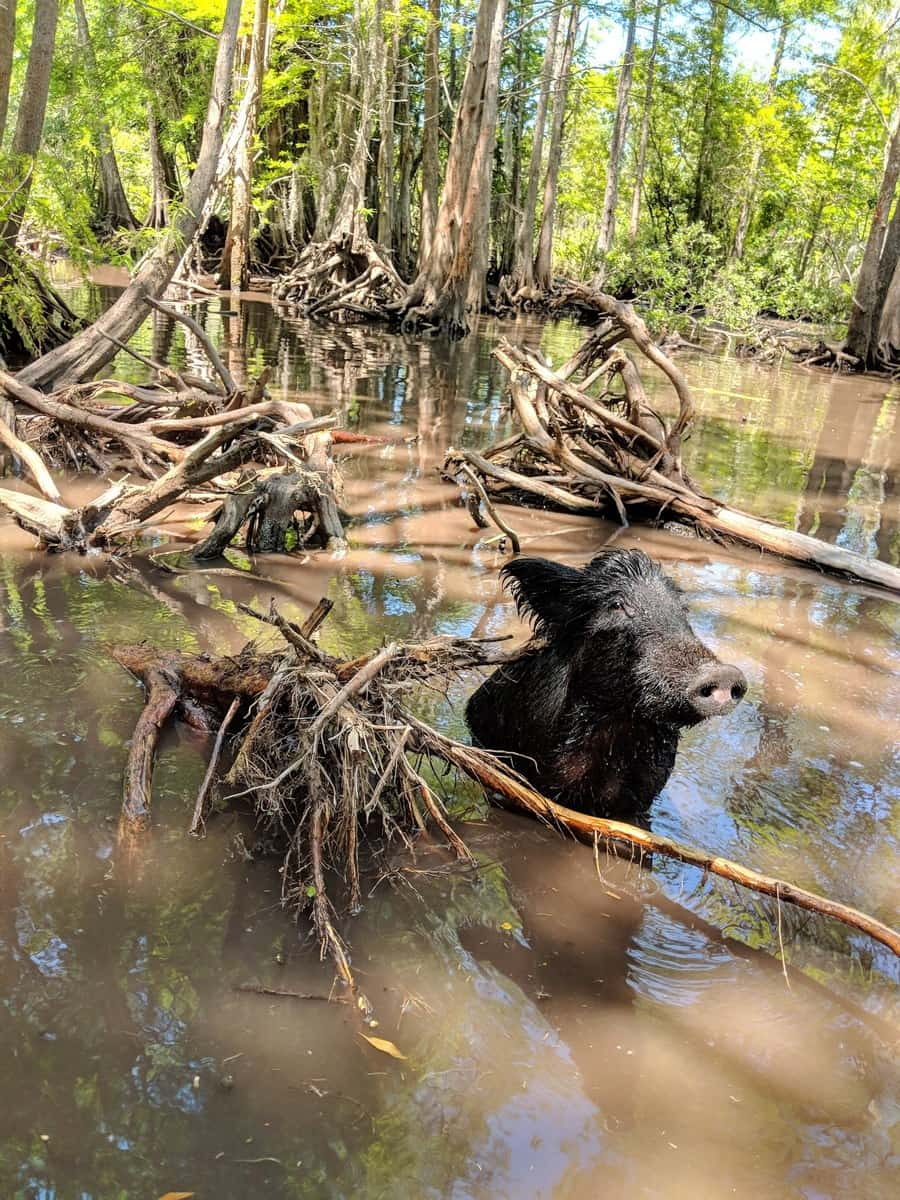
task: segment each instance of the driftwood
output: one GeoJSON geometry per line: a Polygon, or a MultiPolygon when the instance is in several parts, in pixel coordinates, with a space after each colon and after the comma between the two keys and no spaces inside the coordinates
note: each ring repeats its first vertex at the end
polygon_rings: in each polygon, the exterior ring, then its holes
{"type": "MultiPolygon", "coordinates": [[[[190,701],[232,715],[234,761],[223,779],[235,789],[230,798],[251,797],[257,819],[283,843],[283,901],[298,913],[308,910],[322,946],[349,987],[355,986],[345,943],[335,925],[336,908],[328,888],[329,871],[345,879],[350,911],[361,904],[359,842],[362,829],[407,843],[431,819],[460,861],[473,862],[465,843],[449,822],[442,801],[422,772],[426,759],[457,769],[509,804],[564,828],[591,845],[676,859],[775,899],[836,919],[900,954],[900,934],[874,918],[831,899],[625,823],[586,817],[539,795],[491,753],[452,740],[410,714],[403,701],[411,687],[447,687],[451,677],[463,670],[512,661],[518,651],[506,651],[491,641],[439,638],[416,645],[390,644],[350,662],[333,658],[309,640],[327,610],[321,604],[304,626],[296,626],[272,609],[266,614],[243,605],[245,611],[281,630],[287,649],[261,654],[251,644],[235,657],[217,659],[157,650],[147,645],[114,647],[113,655],[148,687],[148,703],[140,717],[124,785],[123,828],[145,828],[157,721],[190,701]]],[[[201,794],[213,782],[211,766],[201,794]]],[[[213,758],[219,760],[222,727],[213,758]]]]}
{"type": "Polygon", "coordinates": [[[653,341],[646,326],[631,306],[598,292],[590,292],[591,303],[606,318],[563,367],[554,372],[536,353],[503,343],[493,353],[510,374],[510,395],[520,434],[480,453],[451,448],[442,470],[463,486],[474,473],[492,501],[547,505],[580,512],[614,512],[625,525],[635,516],[645,519],[675,518],[717,538],[730,537],[788,558],[894,590],[900,590],[900,569],[744,513],[704,493],[685,471],[681,459],[682,440],[695,414],[690,389],[683,372],[653,341]],[[678,399],[678,414],[669,426],[649,405],[634,359],[621,344],[626,337],[667,377],[678,399]]]}
{"type": "Polygon", "coordinates": [[[0,441],[28,470],[43,498],[0,487],[0,505],[45,547],[60,550],[108,547],[196,489],[249,464],[282,463],[281,471],[231,481],[213,518],[216,527],[194,553],[200,558],[220,556],[246,523],[248,552],[284,550],[296,545],[340,550],[346,545],[337,500],[340,485],[331,456],[331,417],[314,419],[307,405],[266,398],[267,370],[245,391],[239,390],[205,331],[186,313],[147,297],[147,303],[188,326],[200,341],[219,380],[218,384],[167,367],[133,351],[156,375],[156,381],[141,385],[104,380],[45,395],[0,369],[0,396],[6,397],[0,420],[0,441]],[[50,473],[50,464],[109,471],[114,467],[132,467],[151,482],[141,487],[122,480],[91,504],[77,510],[66,507],[50,473]],[[20,435],[23,427],[35,436],[28,442],[20,435]],[[302,529],[295,514],[307,513],[302,529]]]}

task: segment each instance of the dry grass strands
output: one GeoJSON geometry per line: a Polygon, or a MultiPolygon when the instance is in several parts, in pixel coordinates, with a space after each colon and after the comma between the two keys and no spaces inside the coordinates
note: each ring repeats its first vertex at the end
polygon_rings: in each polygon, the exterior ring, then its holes
{"type": "Polygon", "coordinates": [[[729,537],[793,560],[900,592],[900,569],[741,512],[703,493],[682,467],[681,446],[694,418],[694,405],[685,375],[654,341],[632,306],[583,288],[580,300],[605,318],[566,364],[554,371],[534,352],[502,343],[493,353],[509,373],[509,391],[520,434],[478,454],[470,450],[450,449],[442,471],[471,494],[473,477],[480,481],[489,503],[484,507],[499,526],[497,501],[585,512],[614,512],[624,525],[634,518],[657,521],[665,517],[677,519],[712,538],[729,537]],[[626,338],[667,378],[679,403],[676,417],[668,423],[650,406],[631,352],[622,346],[626,338]]]}

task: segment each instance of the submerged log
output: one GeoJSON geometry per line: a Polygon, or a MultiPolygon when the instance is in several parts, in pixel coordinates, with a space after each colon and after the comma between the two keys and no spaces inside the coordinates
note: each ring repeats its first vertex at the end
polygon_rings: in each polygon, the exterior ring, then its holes
{"type": "MultiPolygon", "coordinates": [[[[329,869],[345,879],[351,911],[360,906],[359,849],[361,828],[377,828],[383,836],[408,842],[431,817],[457,858],[472,860],[466,845],[449,823],[443,804],[422,775],[419,763],[426,758],[459,770],[505,802],[571,832],[589,844],[675,859],[764,895],[837,920],[869,936],[900,956],[900,934],[875,918],[826,897],[626,823],[590,817],[568,809],[540,795],[491,753],[455,741],[413,716],[403,702],[410,689],[423,684],[446,686],[452,676],[473,666],[498,665],[517,657],[490,642],[440,637],[411,647],[392,643],[348,663],[327,654],[308,640],[323,611],[321,606],[304,627],[293,625],[272,608],[268,614],[245,610],[282,631],[287,649],[260,655],[251,644],[235,657],[218,659],[157,650],[147,645],[114,647],[114,657],[145,683],[149,693],[125,776],[122,820],[126,826],[145,828],[156,717],[163,719],[186,697],[234,717],[239,704],[245,718],[235,738],[236,754],[225,780],[239,789],[231,798],[252,797],[257,819],[284,843],[282,900],[298,912],[309,911],[316,932],[347,984],[354,986],[347,948],[333,921],[336,909],[328,889],[329,869]]],[[[211,767],[202,793],[212,782],[211,767]]]]}
{"type": "Polygon", "coordinates": [[[694,417],[693,399],[685,375],[652,340],[645,324],[630,306],[598,292],[584,293],[606,320],[560,370],[554,371],[535,353],[502,343],[493,353],[509,373],[509,390],[521,435],[480,453],[451,448],[442,470],[447,477],[459,480],[470,471],[480,480],[490,499],[551,505],[575,511],[605,511],[611,507],[624,525],[635,515],[648,519],[675,518],[715,537],[727,536],[785,557],[900,592],[900,569],[742,512],[704,493],[682,468],[681,443],[694,417]],[[634,360],[618,344],[626,336],[666,375],[678,399],[678,414],[670,426],[650,407],[634,360]]]}

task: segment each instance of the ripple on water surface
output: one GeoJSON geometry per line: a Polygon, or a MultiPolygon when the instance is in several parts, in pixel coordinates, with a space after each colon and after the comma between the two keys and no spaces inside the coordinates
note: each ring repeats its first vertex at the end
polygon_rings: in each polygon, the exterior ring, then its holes
{"type": "MultiPolygon", "coordinates": [[[[245,578],[201,572],[168,577],[145,565],[125,584],[100,559],[74,562],[11,549],[0,565],[0,992],[0,1195],[140,1200],[179,1190],[222,1199],[412,1196],[451,1200],[509,1197],[886,1197],[898,1194],[898,1086],[884,1031],[896,1014],[896,963],[859,936],[732,888],[672,862],[616,863],[511,814],[486,814],[462,788],[463,832],[484,866],[475,876],[450,868],[437,847],[396,854],[351,931],[355,965],[377,1010],[378,1030],[408,1057],[395,1061],[364,1045],[345,1007],[234,991],[243,982],[327,996],[332,977],[280,910],[276,864],[244,859],[255,832],[238,814],[216,817],[199,843],[184,834],[210,745],[182,725],[165,734],[155,780],[153,833],[130,855],[115,837],[122,765],[140,702],[139,687],[109,659],[108,643],[146,638],[167,646],[223,653],[260,631],[236,604],[277,602],[293,618],[326,593],[336,604],[322,635],[328,649],[353,657],[383,638],[524,632],[497,581],[497,548],[473,529],[434,470],[449,444],[483,445],[507,432],[502,373],[489,352],[497,333],[538,344],[559,362],[579,339],[576,327],[484,323],[477,336],[451,347],[387,337],[373,330],[323,330],[281,317],[260,300],[222,318],[215,303],[197,309],[239,378],[270,364],[275,394],[303,398],[365,430],[417,433],[416,444],[355,452],[345,463],[352,549],[345,560],[270,558],[245,578]]],[[[748,699],[725,719],[690,731],[652,818],[655,829],[895,920],[898,907],[897,606],[888,598],[767,559],[640,528],[618,535],[664,560],[688,595],[698,633],[749,678],[748,699]]],[[[689,461],[702,482],[737,503],[860,550],[897,561],[897,404],[887,386],[706,359],[686,362],[702,410],[689,461]]],[[[528,550],[582,563],[614,530],[600,521],[516,511],[528,550]]],[[[155,317],[138,336],[143,350],[204,367],[183,330],[155,317]]],[[[428,718],[462,735],[461,705],[475,678],[418,702],[428,718]]],[[[174,542],[194,534],[173,524],[174,542]]]]}

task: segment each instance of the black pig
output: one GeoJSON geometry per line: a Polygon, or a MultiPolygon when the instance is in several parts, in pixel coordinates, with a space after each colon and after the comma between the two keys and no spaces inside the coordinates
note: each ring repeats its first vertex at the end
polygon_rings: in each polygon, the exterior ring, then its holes
{"type": "Polygon", "coordinates": [[[538,558],[520,558],[507,565],[501,574],[514,595],[520,612],[530,620],[537,636],[521,658],[496,670],[469,699],[465,716],[476,742],[503,755],[541,790],[586,813],[623,818],[641,818],[666,782],[674,766],[680,729],[732,710],[746,693],[746,679],[736,666],[723,665],[692,631],[680,590],[644,552],[632,549],[603,552],[580,570],[538,558]]]}

